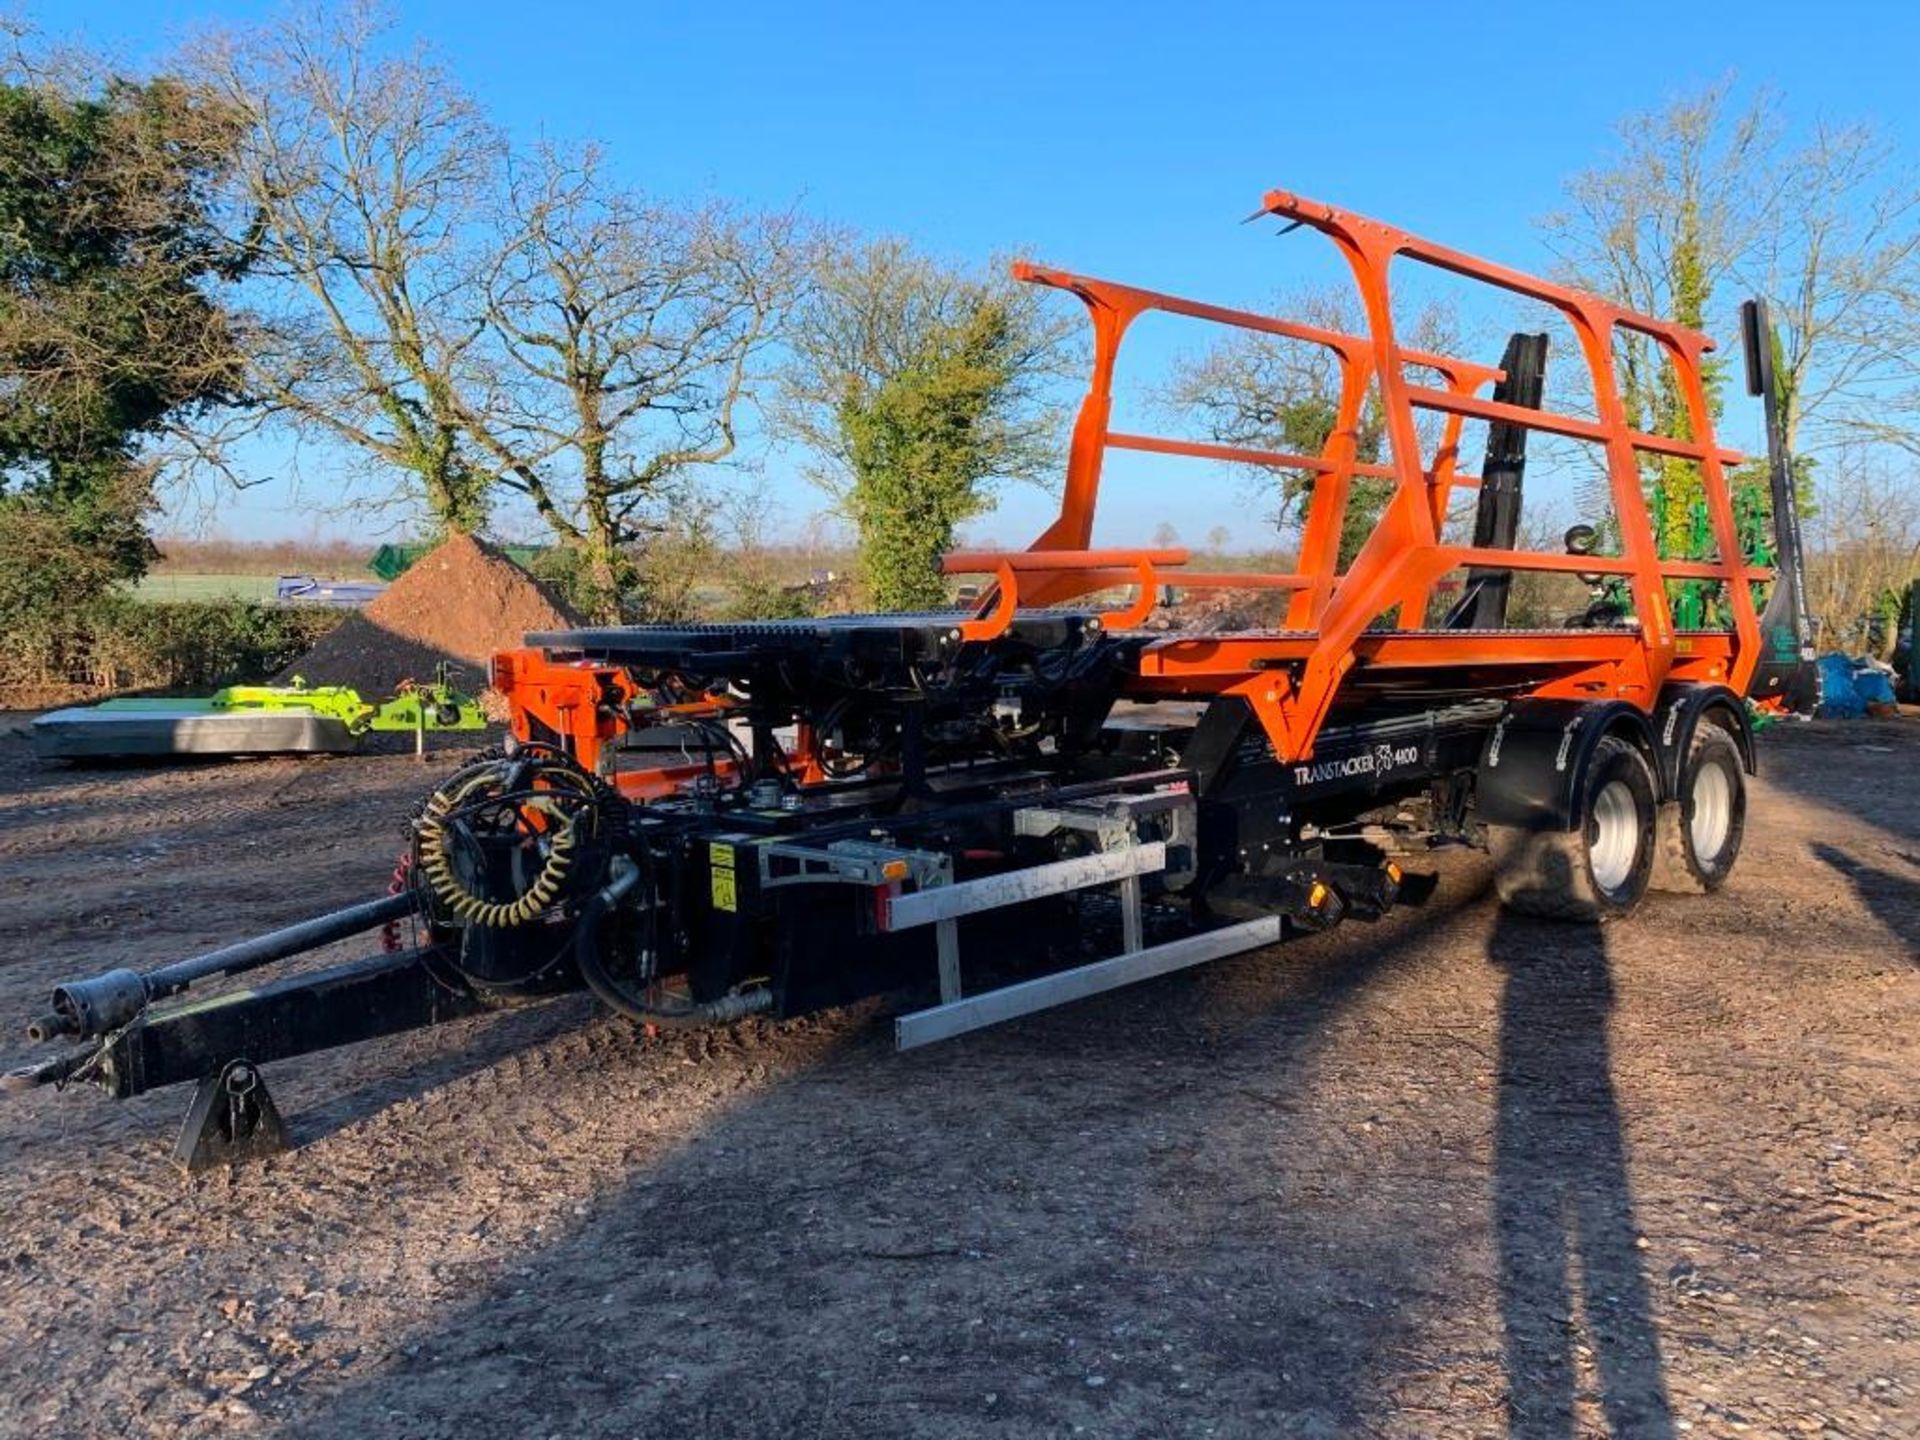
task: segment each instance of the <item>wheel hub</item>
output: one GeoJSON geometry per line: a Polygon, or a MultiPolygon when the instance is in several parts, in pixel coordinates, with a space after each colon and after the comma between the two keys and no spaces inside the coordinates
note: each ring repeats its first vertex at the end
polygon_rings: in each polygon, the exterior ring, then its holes
{"type": "Polygon", "coordinates": [[[1594,799],[1589,827],[1589,857],[1594,882],[1606,892],[1617,892],[1629,880],[1638,856],[1640,833],[1638,809],[1631,787],[1623,780],[1613,780],[1603,787],[1594,799]]]}
{"type": "Polygon", "coordinates": [[[1725,849],[1732,830],[1732,786],[1723,768],[1717,764],[1709,764],[1698,770],[1692,786],[1689,836],[1695,859],[1700,864],[1710,866],[1717,861],[1725,849]]]}

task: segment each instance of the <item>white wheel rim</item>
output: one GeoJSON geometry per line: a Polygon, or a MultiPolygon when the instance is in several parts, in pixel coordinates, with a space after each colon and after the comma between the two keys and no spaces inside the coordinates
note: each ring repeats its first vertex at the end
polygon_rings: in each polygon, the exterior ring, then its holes
{"type": "Polygon", "coordinates": [[[1733,802],[1732,782],[1720,764],[1707,764],[1696,772],[1692,785],[1689,836],[1696,863],[1709,866],[1718,861],[1726,847],[1732,830],[1733,802]]]}
{"type": "Polygon", "coordinates": [[[1614,780],[1605,785],[1594,799],[1589,830],[1589,860],[1594,881],[1601,889],[1610,893],[1619,891],[1631,876],[1640,846],[1639,812],[1632,789],[1624,780],[1614,780]]]}

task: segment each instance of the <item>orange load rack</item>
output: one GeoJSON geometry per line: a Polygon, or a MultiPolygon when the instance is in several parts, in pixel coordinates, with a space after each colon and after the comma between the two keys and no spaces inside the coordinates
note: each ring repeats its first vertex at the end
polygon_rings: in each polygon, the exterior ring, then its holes
{"type": "Polygon", "coordinates": [[[1280,588],[1293,591],[1284,631],[1160,639],[1145,646],[1128,689],[1135,697],[1237,695],[1249,702],[1281,759],[1304,759],[1335,704],[1409,688],[1572,699],[1621,699],[1648,713],[1669,681],[1710,681],[1743,694],[1761,653],[1751,583],[1773,577],[1743,560],[1725,473],[1743,458],[1717,444],[1700,364],[1714,343],[1700,333],[1442,246],[1385,224],[1275,189],[1258,210],[1320,231],[1348,263],[1367,318],[1367,335],[1349,335],[1025,263],[1014,266],[1017,278],[1069,291],[1087,306],[1094,333],[1092,377],[1073,429],[1060,515],[1026,552],[951,554],[947,572],[992,574],[997,582],[968,628],[969,639],[998,633],[1021,605],[1052,606],[1127,584],[1138,588],[1134,603],[1099,618],[1111,628],[1139,624],[1162,584],[1280,588]],[[1115,431],[1110,425],[1118,352],[1132,322],[1152,310],[1323,346],[1336,358],[1340,377],[1335,423],[1321,453],[1304,455],[1115,431]],[[1089,549],[1105,454],[1112,448],[1310,472],[1315,478],[1294,571],[1230,575],[1180,574],[1184,551],[1089,549]],[[1471,547],[1447,543],[1443,534],[1451,493],[1480,482],[1456,468],[1461,427],[1470,417],[1600,444],[1623,550],[1619,557],[1471,547]],[[1403,348],[1395,331],[1391,269],[1403,257],[1549,305],[1568,322],[1588,371],[1596,415],[1590,418],[1504,403],[1481,392],[1505,378],[1499,368],[1403,348]],[[1423,628],[1435,581],[1461,567],[1625,576],[1634,602],[1631,625],[1598,629],[1519,630],[1423,628]],[[1718,557],[1705,562],[1661,559],[1638,471],[1642,454],[1682,458],[1698,464],[1718,557]],[[1671,364],[1693,440],[1647,434],[1630,427],[1615,374],[1613,341],[1620,330],[1648,338],[1671,364]],[[1720,580],[1732,629],[1675,634],[1665,581],[1720,580]],[[1391,480],[1396,488],[1369,537],[1346,569],[1337,565],[1342,518],[1355,477],[1391,480]],[[1389,452],[1385,463],[1363,462],[1356,443],[1369,391],[1377,391],[1389,452]],[[1415,416],[1423,410],[1444,416],[1434,454],[1423,455],[1415,416]],[[1414,383],[1409,366],[1438,373],[1440,386],[1414,383]]]}

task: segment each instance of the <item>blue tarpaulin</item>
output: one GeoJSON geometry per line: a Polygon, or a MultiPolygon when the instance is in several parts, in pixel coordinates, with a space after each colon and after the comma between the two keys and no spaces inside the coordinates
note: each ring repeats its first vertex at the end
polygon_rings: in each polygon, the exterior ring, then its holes
{"type": "Polygon", "coordinates": [[[1877,668],[1856,669],[1853,680],[1855,690],[1864,704],[1869,707],[1880,705],[1893,706],[1897,703],[1894,688],[1888,675],[1877,668]]]}
{"type": "Polygon", "coordinates": [[[1856,659],[1834,652],[1819,658],[1820,700],[1817,713],[1821,718],[1853,719],[1866,716],[1869,706],[1893,706],[1896,699],[1892,684],[1886,673],[1870,662],[1856,659]]]}

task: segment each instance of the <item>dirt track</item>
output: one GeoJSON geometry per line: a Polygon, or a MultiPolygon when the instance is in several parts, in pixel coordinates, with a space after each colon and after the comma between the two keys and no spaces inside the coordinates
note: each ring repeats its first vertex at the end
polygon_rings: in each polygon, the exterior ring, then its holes
{"type": "MultiPolygon", "coordinates": [[[[1742,868],[1720,897],[1660,898],[1605,935],[1500,918],[1476,856],[1451,855],[1427,909],[1176,977],[926,1052],[893,1055],[877,1009],[649,1044],[576,1001],[273,1068],[269,1079],[305,1145],[253,1171],[186,1183],[165,1164],[184,1093],[113,1105],[86,1093],[6,1096],[0,1115],[0,1434],[396,1436],[1661,1436],[1920,1435],[1920,723],[1801,727],[1769,734],[1742,868]]],[[[32,1058],[18,1028],[61,977],[172,957],[378,890],[425,774],[404,758],[92,772],[38,768],[17,736],[0,740],[0,1066],[32,1058]]]]}

